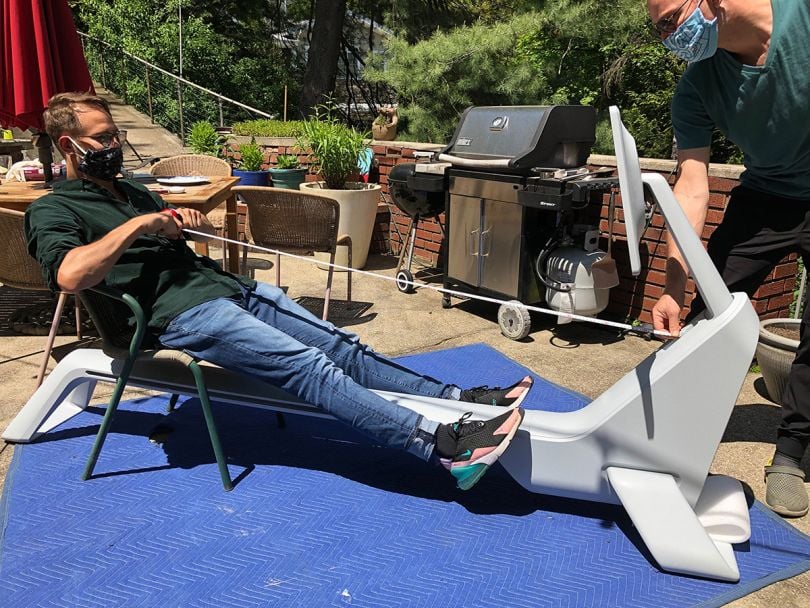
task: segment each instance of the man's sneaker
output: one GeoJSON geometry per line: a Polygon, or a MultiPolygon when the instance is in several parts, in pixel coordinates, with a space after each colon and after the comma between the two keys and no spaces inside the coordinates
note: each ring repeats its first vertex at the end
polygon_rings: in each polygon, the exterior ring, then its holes
{"type": "Polygon", "coordinates": [[[458,487],[463,490],[468,490],[482,477],[487,470],[504,452],[512,440],[524,417],[524,409],[515,408],[495,418],[485,421],[469,421],[470,412],[463,415],[457,423],[439,425],[436,434],[436,449],[442,464],[456,479],[458,487]]]}
{"type": "Polygon", "coordinates": [[[498,406],[511,407],[517,407],[522,403],[532,386],[533,380],[531,376],[527,376],[513,385],[505,388],[483,386],[462,390],[459,400],[465,402],[498,406]]]}

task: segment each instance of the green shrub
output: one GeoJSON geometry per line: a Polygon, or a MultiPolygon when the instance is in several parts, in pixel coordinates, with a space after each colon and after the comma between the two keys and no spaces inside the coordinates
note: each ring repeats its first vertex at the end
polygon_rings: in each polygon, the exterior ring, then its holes
{"type": "Polygon", "coordinates": [[[235,123],[232,128],[234,135],[261,137],[298,137],[302,134],[304,121],[285,121],[266,119],[259,119],[235,123]]]}
{"type": "Polygon", "coordinates": [[[264,162],[264,155],[261,147],[253,141],[249,143],[240,145],[239,151],[241,155],[241,159],[239,162],[239,169],[247,171],[260,171],[264,162]]]}
{"type": "Polygon", "coordinates": [[[188,144],[195,153],[219,157],[223,157],[223,150],[228,138],[224,135],[217,132],[211,123],[204,121],[194,122],[189,131],[187,140],[188,144]]]}
{"type": "Polygon", "coordinates": [[[281,169],[294,169],[299,167],[299,163],[297,155],[279,155],[277,158],[277,163],[276,168],[281,169]]]}
{"type": "Polygon", "coordinates": [[[794,318],[802,318],[807,301],[807,295],[806,291],[803,295],[802,301],[799,301],[799,295],[801,284],[801,279],[805,268],[801,256],[798,260],[796,279],[796,281],[793,292],[793,300],[789,307],[789,315],[794,318]],[[796,311],[798,306],[798,315],[796,311]]]}
{"type": "Polygon", "coordinates": [[[369,133],[362,133],[341,123],[334,115],[332,104],[328,102],[316,108],[313,116],[304,123],[298,146],[303,149],[309,148],[312,153],[312,163],[316,166],[326,183],[328,189],[344,189],[347,179],[358,171],[358,160],[361,153],[368,147],[364,141],[369,138],[369,133]]]}

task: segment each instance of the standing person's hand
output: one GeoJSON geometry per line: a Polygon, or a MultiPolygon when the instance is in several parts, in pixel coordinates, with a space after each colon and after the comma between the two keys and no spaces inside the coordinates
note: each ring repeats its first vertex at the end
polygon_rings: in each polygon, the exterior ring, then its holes
{"type": "Polygon", "coordinates": [[[654,329],[667,331],[674,337],[678,336],[681,328],[680,315],[682,306],[672,295],[664,293],[654,306],[652,310],[653,323],[654,329]]]}

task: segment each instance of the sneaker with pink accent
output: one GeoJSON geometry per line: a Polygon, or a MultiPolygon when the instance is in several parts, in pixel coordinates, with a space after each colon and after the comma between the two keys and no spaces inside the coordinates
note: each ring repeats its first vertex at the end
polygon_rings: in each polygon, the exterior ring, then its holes
{"type": "Polygon", "coordinates": [[[525,376],[524,378],[509,387],[503,388],[483,386],[462,390],[459,400],[465,402],[497,406],[510,407],[518,407],[523,401],[533,385],[533,380],[531,376],[525,376]]]}
{"type": "Polygon", "coordinates": [[[442,464],[456,479],[458,487],[463,490],[469,490],[498,459],[506,450],[522,421],[525,413],[522,408],[516,408],[487,421],[470,421],[471,412],[466,413],[456,423],[440,425],[436,433],[436,449],[442,464]]]}

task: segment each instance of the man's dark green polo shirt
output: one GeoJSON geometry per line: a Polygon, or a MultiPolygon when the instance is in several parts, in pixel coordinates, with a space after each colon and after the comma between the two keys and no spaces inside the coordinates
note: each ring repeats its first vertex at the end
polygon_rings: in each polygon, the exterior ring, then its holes
{"type": "MultiPolygon", "coordinates": [[[[25,219],[25,227],[29,251],[42,266],[44,277],[53,291],[58,289],[56,277],[64,257],[71,249],[95,242],[123,223],[139,215],[157,212],[168,207],[165,202],[140,184],[124,180],[117,181],[119,189],[126,195],[127,202],[120,201],[92,182],[78,179],[54,183],[53,192],[39,199],[28,208],[25,219]]],[[[212,260],[198,255],[182,240],[174,240],[156,235],[142,235],[135,240],[119,259],[105,279],[106,284],[135,296],[148,316],[150,329],[158,335],[175,316],[199,304],[221,297],[230,297],[240,293],[239,279],[225,272],[212,260]]],[[[245,282],[251,287],[255,282],[245,282]]]]}

